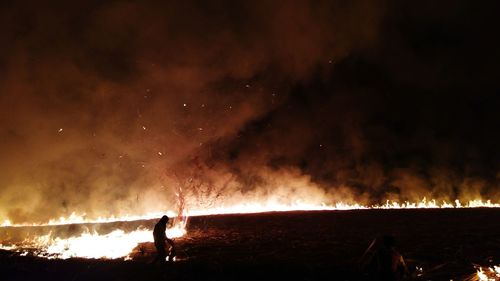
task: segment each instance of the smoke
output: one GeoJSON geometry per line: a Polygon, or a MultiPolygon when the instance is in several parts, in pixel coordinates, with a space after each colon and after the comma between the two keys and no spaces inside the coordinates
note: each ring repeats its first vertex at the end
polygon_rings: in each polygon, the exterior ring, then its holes
{"type": "Polygon", "coordinates": [[[299,197],[326,203],[339,200],[365,203],[387,199],[419,199],[423,196],[451,199],[498,195],[498,151],[495,147],[498,135],[488,136],[498,121],[494,109],[479,113],[467,106],[470,100],[478,106],[499,104],[493,94],[486,64],[480,75],[468,73],[469,66],[479,69],[483,66],[474,59],[458,64],[454,61],[470,51],[460,38],[473,32],[456,24],[465,5],[450,9],[437,7],[447,15],[441,23],[425,6],[414,9],[399,7],[397,3],[374,3],[370,1],[293,1],[219,1],[207,3],[196,1],[88,1],[76,4],[65,1],[20,3],[4,0],[0,10],[0,31],[3,43],[0,48],[0,218],[18,222],[41,222],[76,212],[90,217],[132,214],[175,209],[177,187],[199,181],[198,190],[184,191],[193,195],[193,207],[273,197],[292,201],[299,197]],[[436,38],[420,38],[422,25],[436,33],[436,38]],[[483,92],[477,100],[468,93],[480,85],[483,92]],[[450,109],[448,104],[456,93],[457,107],[450,109]],[[442,39],[438,36],[452,28],[450,37],[442,39]]]}

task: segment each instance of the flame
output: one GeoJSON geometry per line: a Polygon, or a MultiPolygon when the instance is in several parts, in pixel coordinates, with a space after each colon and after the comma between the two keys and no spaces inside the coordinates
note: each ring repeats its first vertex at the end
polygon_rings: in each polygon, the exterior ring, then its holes
{"type": "Polygon", "coordinates": [[[402,203],[394,201],[387,200],[385,204],[371,205],[368,206],[356,203],[351,204],[349,203],[339,202],[332,205],[328,205],[324,203],[320,204],[314,204],[297,201],[291,204],[281,204],[275,201],[265,202],[255,202],[238,204],[226,207],[224,206],[199,210],[189,211],[187,215],[192,216],[213,215],[224,214],[247,213],[275,212],[286,211],[309,211],[332,210],[345,210],[368,209],[428,209],[451,208],[500,208],[500,203],[492,203],[490,199],[486,201],[480,200],[471,200],[465,203],[455,199],[453,203],[445,201],[429,200],[424,198],[419,202],[412,202],[406,201],[402,203]]]}
{"type": "MultiPolygon", "coordinates": [[[[71,257],[94,258],[126,258],[139,243],[153,242],[152,229],[139,228],[134,231],[128,232],[118,229],[106,234],[102,234],[86,232],[79,235],[67,238],[53,237],[51,233],[31,239],[27,239],[19,244],[0,245],[0,249],[16,251],[24,255],[31,253],[41,257],[66,259],[71,257]],[[35,251],[29,252],[25,249],[36,249],[35,251]]],[[[368,206],[356,203],[352,204],[339,202],[332,205],[324,204],[315,204],[297,200],[290,204],[284,204],[277,201],[270,200],[262,202],[253,202],[188,211],[185,218],[166,231],[169,238],[179,238],[186,234],[187,216],[226,214],[295,211],[344,210],[367,209],[418,209],[423,208],[427,209],[438,208],[499,208],[500,204],[489,201],[473,200],[463,203],[458,200],[452,202],[423,199],[419,202],[403,202],[387,201],[383,204],[368,206]]],[[[7,219],[2,223],[1,227],[40,226],[50,226],[70,224],[93,223],[104,223],[120,221],[127,221],[148,220],[161,217],[165,212],[154,212],[143,215],[132,215],[120,217],[97,218],[93,219],[87,218],[85,214],[80,214],[73,213],[69,216],[56,219],[43,224],[14,224],[7,219]]],[[[496,274],[500,274],[500,267],[495,267],[488,270],[496,270],[496,274]]],[[[170,217],[176,217],[175,212],[166,212],[170,217]]],[[[478,272],[478,276],[484,273],[482,269],[478,272]]],[[[491,279],[479,279],[483,280],[493,280],[491,279]]]]}
{"type": "Polygon", "coordinates": [[[491,281],[500,280],[500,265],[498,266],[487,267],[483,269],[483,267],[479,267],[476,274],[477,280],[484,281],[491,281]]]}
{"type": "Polygon", "coordinates": [[[71,213],[68,217],[60,217],[56,219],[52,219],[45,223],[26,223],[14,224],[8,219],[3,222],[0,227],[13,226],[13,227],[20,226],[48,226],[65,225],[72,224],[95,223],[104,223],[117,222],[130,221],[147,220],[156,219],[166,214],[167,216],[172,217],[178,216],[177,214],[171,211],[165,212],[154,212],[148,213],[144,215],[128,215],[117,217],[113,216],[109,217],[99,217],[91,219],[87,218],[86,214],[76,214],[75,212],[71,213]]]}
{"type": "MultiPolygon", "coordinates": [[[[387,200],[384,204],[364,205],[357,203],[352,203],[338,202],[331,205],[323,203],[319,204],[303,202],[300,200],[287,204],[272,200],[261,202],[255,202],[236,204],[228,206],[223,205],[218,207],[207,208],[198,210],[188,210],[185,215],[188,217],[193,216],[197,216],[227,214],[236,214],[293,211],[313,211],[371,209],[424,209],[457,208],[500,208],[500,203],[493,203],[489,200],[484,201],[479,199],[475,200],[471,200],[464,203],[457,199],[453,203],[446,201],[428,200],[424,197],[420,202],[411,202],[407,201],[400,203],[396,201],[387,200]]],[[[14,224],[8,219],[3,222],[0,227],[33,226],[50,226],[89,223],[104,223],[124,221],[132,221],[156,219],[166,214],[170,217],[176,217],[177,213],[170,211],[165,212],[153,212],[142,215],[128,215],[117,217],[107,217],[87,218],[86,214],[79,214],[73,213],[68,216],[50,220],[46,223],[26,223],[14,224]]]]}
{"type": "MultiPolygon", "coordinates": [[[[53,237],[51,233],[30,239],[26,239],[19,245],[4,245],[0,244],[0,249],[20,252],[23,256],[29,253],[26,249],[37,249],[32,253],[37,256],[51,259],[55,258],[62,259],[66,259],[74,257],[87,258],[100,258],[113,259],[127,257],[139,243],[149,242],[153,242],[152,229],[142,228],[127,233],[120,229],[117,229],[107,234],[99,234],[96,232],[91,233],[87,231],[77,236],[64,239],[57,237],[53,237]]],[[[166,230],[167,237],[176,238],[184,236],[186,232],[185,225],[181,222],[166,230]]]]}

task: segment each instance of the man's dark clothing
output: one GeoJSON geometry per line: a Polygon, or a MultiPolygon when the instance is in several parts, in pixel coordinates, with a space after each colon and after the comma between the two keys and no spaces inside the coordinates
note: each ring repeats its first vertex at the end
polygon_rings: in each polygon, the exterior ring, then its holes
{"type": "Polygon", "coordinates": [[[155,225],[153,233],[154,238],[154,242],[157,252],[157,256],[154,261],[159,261],[163,262],[166,260],[167,254],[165,249],[166,245],[165,241],[167,237],[165,232],[166,230],[166,224],[161,222],[159,222],[155,225]]]}

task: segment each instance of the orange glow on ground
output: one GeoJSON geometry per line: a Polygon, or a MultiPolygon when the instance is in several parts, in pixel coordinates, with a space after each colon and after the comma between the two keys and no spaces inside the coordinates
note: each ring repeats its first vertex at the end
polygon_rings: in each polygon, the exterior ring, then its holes
{"type": "MultiPolygon", "coordinates": [[[[86,232],[79,235],[63,239],[59,237],[54,237],[50,234],[40,236],[30,240],[26,240],[18,244],[0,244],[0,249],[8,250],[28,254],[27,249],[37,249],[28,253],[42,257],[66,259],[74,257],[89,258],[106,258],[110,259],[121,258],[126,258],[139,243],[153,242],[152,229],[139,228],[133,231],[128,232],[118,229],[106,234],[102,234],[86,232]]],[[[360,204],[349,204],[340,202],[333,205],[320,204],[318,205],[305,203],[297,201],[292,204],[281,204],[273,201],[263,202],[245,203],[229,206],[223,206],[201,210],[193,210],[186,212],[188,216],[248,213],[297,211],[345,210],[368,209],[424,209],[447,208],[499,208],[500,204],[489,201],[475,200],[462,203],[456,199],[453,203],[444,201],[428,200],[424,199],[419,202],[407,202],[401,203],[390,201],[380,205],[365,206],[360,204]]],[[[171,217],[177,216],[174,212],[156,212],[143,215],[133,215],[121,217],[116,217],[89,219],[84,215],[71,214],[70,216],[52,220],[45,224],[13,224],[9,221],[4,221],[2,227],[39,226],[90,223],[103,223],[121,221],[132,221],[157,219],[165,213],[171,217]]],[[[167,230],[167,237],[178,238],[186,235],[187,216],[185,219],[167,230]]]]}

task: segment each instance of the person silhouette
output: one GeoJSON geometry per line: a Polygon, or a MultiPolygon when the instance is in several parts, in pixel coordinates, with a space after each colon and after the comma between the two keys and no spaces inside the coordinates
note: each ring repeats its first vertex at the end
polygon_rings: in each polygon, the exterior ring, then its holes
{"type": "Polygon", "coordinates": [[[395,237],[388,235],[384,235],[374,240],[368,248],[362,258],[362,263],[363,269],[367,272],[370,277],[370,280],[391,281],[396,281],[403,280],[404,276],[408,274],[408,270],[402,255],[395,249],[395,237]]]}
{"type": "Polygon", "coordinates": [[[153,262],[153,263],[160,262],[162,263],[166,261],[167,256],[166,245],[167,241],[170,245],[169,261],[171,261],[175,255],[175,251],[174,244],[173,240],[168,238],[166,235],[166,227],[169,220],[168,216],[164,215],[156,224],[153,231],[154,240],[154,244],[157,250],[157,254],[153,262]]]}

